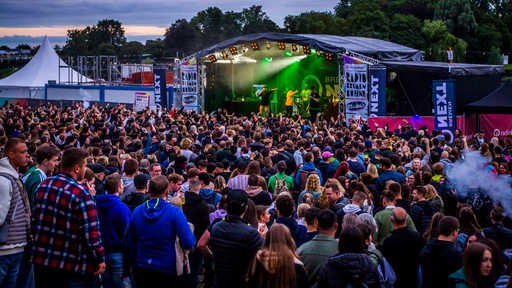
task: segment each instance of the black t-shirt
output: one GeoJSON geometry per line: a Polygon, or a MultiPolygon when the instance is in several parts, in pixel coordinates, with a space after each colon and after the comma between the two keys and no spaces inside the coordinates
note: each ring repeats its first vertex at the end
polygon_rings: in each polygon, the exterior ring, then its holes
{"type": "Polygon", "coordinates": [[[309,109],[318,110],[319,108],[319,102],[318,102],[314,100],[319,100],[320,97],[318,93],[315,91],[316,92],[312,92],[310,96],[310,102],[309,109]]]}
{"type": "Polygon", "coordinates": [[[261,106],[269,106],[269,100],[271,93],[272,95],[273,90],[265,90],[260,93],[261,99],[261,106]]]}

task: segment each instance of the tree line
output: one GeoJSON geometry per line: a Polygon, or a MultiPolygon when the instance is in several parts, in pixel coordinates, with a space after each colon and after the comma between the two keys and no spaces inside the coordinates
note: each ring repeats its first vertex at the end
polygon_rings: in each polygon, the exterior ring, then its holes
{"type": "Polygon", "coordinates": [[[148,54],[155,58],[178,56],[184,57],[224,40],[241,35],[264,32],[279,32],[299,34],[324,34],[378,38],[421,50],[425,52],[425,60],[434,61],[447,61],[447,50],[452,48],[455,62],[482,63],[494,64],[501,63],[501,56],[512,52],[512,5],[510,0],[342,0],[330,11],[323,12],[311,11],[287,16],[284,21],[284,27],[280,27],[268,17],[262,6],[254,5],[239,12],[224,12],[216,7],[209,7],[199,12],[191,19],[178,19],[168,28],[162,38],[147,41],[143,44],[135,41],[127,42],[123,26],[119,21],[110,19],[102,20],[95,25],[81,29],[69,30],[67,43],[59,52],[63,57],[81,55],[116,55],[126,58],[148,54]]]}

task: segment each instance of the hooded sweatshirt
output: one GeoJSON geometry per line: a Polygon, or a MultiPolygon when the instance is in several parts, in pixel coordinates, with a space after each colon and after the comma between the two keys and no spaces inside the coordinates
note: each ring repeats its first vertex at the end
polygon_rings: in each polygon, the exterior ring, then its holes
{"type": "Polygon", "coordinates": [[[244,190],[247,192],[249,198],[253,201],[255,205],[260,205],[269,206],[272,202],[271,196],[269,192],[265,191],[263,191],[262,187],[258,186],[250,186],[244,190]]]}
{"type": "Polygon", "coordinates": [[[309,241],[309,237],[307,234],[307,229],[305,226],[297,224],[296,220],[291,217],[280,217],[276,219],[276,223],[279,223],[284,225],[288,227],[295,242],[297,247],[299,247],[304,243],[308,242],[309,241]]]}
{"type": "Polygon", "coordinates": [[[424,283],[423,287],[429,288],[430,287],[451,287],[448,279],[449,275],[460,269],[463,265],[463,257],[462,252],[459,251],[452,242],[434,239],[425,246],[420,255],[421,259],[422,278],[424,283]]]}
{"type": "Polygon", "coordinates": [[[186,217],[179,208],[168,203],[162,199],[151,199],[139,206],[133,211],[128,233],[128,243],[131,255],[133,265],[137,267],[141,267],[171,274],[176,273],[176,262],[175,241],[177,235],[184,249],[192,249],[195,244],[195,238],[189,227],[186,217]]]}
{"type": "Polygon", "coordinates": [[[207,203],[212,204],[215,208],[219,202],[221,198],[220,194],[216,193],[213,189],[209,188],[202,188],[199,193],[199,194],[207,203]]]}
{"type": "Polygon", "coordinates": [[[100,226],[100,231],[103,243],[106,253],[121,252],[123,239],[129,224],[131,212],[127,205],[121,202],[118,196],[113,194],[104,194],[96,196],[96,201],[100,226]]]}

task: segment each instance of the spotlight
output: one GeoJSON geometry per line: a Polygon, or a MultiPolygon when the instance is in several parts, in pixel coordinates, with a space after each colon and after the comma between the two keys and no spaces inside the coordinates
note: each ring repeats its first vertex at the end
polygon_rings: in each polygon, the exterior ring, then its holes
{"type": "Polygon", "coordinates": [[[251,44],[250,44],[252,49],[254,50],[258,50],[260,49],[258,43],[256,42],[251,42],[251,44]]]}
{"type": "Polygon", "coordinates": [[[285,56],[290,57],[292,56],[292,52],[288,51],[286,51],[285,54],[285,56]]]}
{"type": "Polygon", "coordinates": [[[292,44],[292,52],[296,52],[298,49],[297,45],[296,44],[292,44]]]}
{"type": "Polygon", "coordinates": [[[286,48],[286,47],[284,42],[278,42],[277,45],[279,50],[285,50],[286,48]]]}
{"type": "Polygon", "coordinates": [[[217,62],[217,59],[215,55],[213,54],[209,55],[208,57],[211,63],[213,63],[217,62]]]}
{"type": "Polygon", "coordinates": [[[311,50],[310,47],[306,46],[303,46],[303,53],[306,54],[310,54],[311,50]]]}
{"type": "Polygon", "coordinates": [[[234,47],[230,47],[229,49],[231,54],[233,55],[237,55],[238,53],[237,48],[233,46],[234,47]]]}
{"type": "Polygon", "coordinates": [[[317,53],[316,49],[312,48],[311,50],[310,48],[311,54],[312,55],[317,53]]]}
{"type": "Polygon", "coordinates": [[[271,46],[270,42],[266,42],[266,47],[268,51],[271,47],[271,46]]]}
{"type": "Polygon", "coordinates": [[[272,62],[273,58],[272,60],[272,57],[267,57],[265,58],[264,58],[263,62],[267,62],[268,63],[272,62]]]}
{"type": "Polygon", "coordinates": [[[325,59],[328,61],[332,61],[333,59],[333,54],[331,53],[325,53],[325,59]]]}
{"type": "Polygon", "coordinates": [[[227,52],[223,51],[222,54],[221,53],[223,59],[227,59],[228,57],[228,56],[227,52]]]}
{"type": "Polygon", "coordinates": [[[247,47],[243,44],[242,43],[241,48],[242,53],[244,53],[248,52],[248,48],[245,48],[247,47]]]}

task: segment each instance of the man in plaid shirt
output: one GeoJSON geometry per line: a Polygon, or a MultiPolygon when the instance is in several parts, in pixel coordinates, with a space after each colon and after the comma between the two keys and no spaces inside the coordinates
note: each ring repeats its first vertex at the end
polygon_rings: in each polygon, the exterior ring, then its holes
{"type": "Polygon", "coordinates": [[[36,287],[92,287],[95,276],[105,271],[104,249],[100,238],[99,225],[95,203],[89,191],[89,183],[79,184],[85,175],[87,151],[77,148],[71,148],[64,151],[61,163],[61,173],[53,177],[48,178],[42,182],[36,191],[34,218],[35,224],[35,237],[32,260],[34,264],[36,287]]]}

